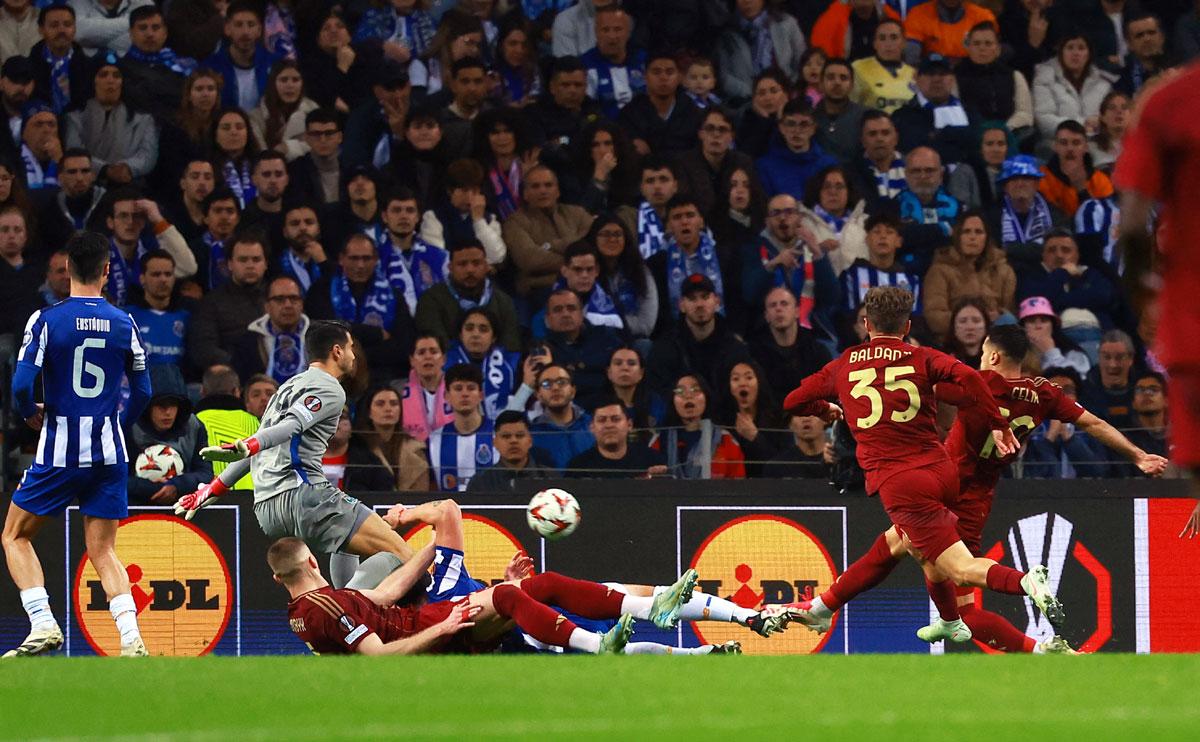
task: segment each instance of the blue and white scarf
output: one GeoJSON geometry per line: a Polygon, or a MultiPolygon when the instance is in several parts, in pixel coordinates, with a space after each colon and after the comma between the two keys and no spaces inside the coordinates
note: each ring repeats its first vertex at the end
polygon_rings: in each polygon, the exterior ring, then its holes
{"type": "MultiPolygon", "coordinates": [[[[597,282],[586,299],[584,309],[585,319],[593,325],[613,327],[619,329],[624,328],[624,322],[613,300],[601,284],[597,282]]],[[[567,287],[565,279],[560,276],[553,287],[553,292],[567,287]]]]}
{"type": "Polygon", "coordinates": [[[300,284],[302,292],[306,294],[311,287],[312,283],[321,277],[322,272],[319,264],[314,259],[302,260],[296,255],[295,251],[289,248],[285,253],[282,266],[284,274],[292,277],[300,284]]]}
{"type": "MultiPolygon", "coordinates": [[[[694,255],[689,258],[672,238],[667,245],[668,288],[673,315],[678,316],[679,311],[678,306],[683,283],[687,276],[696,273],[701,273],[711,280],[718,296],[724,299],[723,283],[713,236],[708,229],[704,229],[700,236],[700,243],[694,255]]],[[[721,312],[724,313],[723,302],[721,312]]]]}
{"type": "Polygon", "coordinates": [[[473,300],[460,295],[450,280],[445,281],[448,289],[462,311],[466,311],[477,308],[487,306],[491,301],[493,288],[490,279],[485,279],[485,285],[482,294],[478,300],[473,300]]]}
{"type": "Polygon", "coordinates": [[[199,64],[194,59],[178,56],[176,52],[169,47],[165,47],[158,52],[152,54],[142,51],[135,46],[131,46],[125,56],[135,61],[152,66],[162,66],[179,75],[185,77],[191,74],[199,64]]]}
{"type": "Polygon", "coordinates": [[[411,248],[407,252],[395,246],[387,229],[375,224],[369,232],[377,244],[380,258],[379,262],[394,289],[404,297],[411,313],[415,314],[417,300],[428,289],[444,280],[448,263],[448,252],[422,241],[419,236],[414,236],[411,248]]]}
{"type": "Polygon", "coordinates": [[[226,256],[224,242],[218,239],[210,232],[206,231],[201,238],[209,251],[208,267],[208,290],[212,290],[225,283],[229,278],[230,273],[226,256]]]}
{"type": "Polygon", "coordinates": [[[742,28],[747,35],[752,47],[752,53],[754,64],[754,73],[757,74],[769,68],[775,64],[775,55],[773,42],[770,31],[770,18],[768,12],[764,11],[752,20],[741,19],[742,28]]]}
{"type": "Polygon", "coordinates": [[[812,210],[838,235],[840,235],[846,223],[846,216],[838,217],[825,210],[820,204],[816,204],[812,210]]]}
{"type": "Polygon", "coordinates": [[[495,206],[500,220],[504,221],[521,207],[520,193],[521,189],[521,171],[520,164],[515,158],[510,166],[507,175],[500,173],[497,166],[489,169],[488,176],[495,192],[495,206]]]}
{"type": "Polygon", "coordinates": [[[504,410],[515,387],[520,358],[520,354],[507,352],[502,346],[495,345],[486,353],[481,361],[473,360],[461,342],[457,342],[447,351],[444,371],[457,364],[469,364],[480,368],[483,378],[484,416],[493,420],[504,410]]]}
{"type": "Polygon", "coordinates": [[[51,95],[51,105],[56,115],[60,115],[70,106],[70,92],[69,65],[74,53],[74,46],[62,57],[55,57],[47,45],[43,48],[43,58],[50,68],[49,84],[51,95]]]}
{"type": "Polygon", "coordinates": [[[1033,203],[1027,216],[1022,220],[1012,207],[1010,198],[1005,194],[1002,203],[1001,223],[1002,245],[1033,243],[1041,244],[1047,234],[1053,227],[1053,221],[1048,204],[1040,194],[1035,194],[1033,203]]]}
{"type": "Polygon", "coordinates": [[[902,220],[928,225],[938,224],[945,236],[950,236],[952,223],[956,220],[961,209],[960,203],[939,187],[931,205],[927,206],[921,203],[920,199],[910,190],[903,191],[898,198],[900,216],[902,220]]]}
{"type": "Polygon", "coordinates": [[[110,301],[117,306],[124,306],[128,299],[130,290],[133,286],[140,285],[140,258],[149,250],[140,240],[132,261],[126,261],[114,239],[110,238],[110,269],[107,290],[110,301]]]}
{"type": "Polygon", "coordinates": [[[388,330],[393,326],[397,305],[395,293],[383,270],[377,265],[374,274],[374,278],[369,290],[361,304],[354,298],[349,282],[344,272],[339,269],[331,281],[330,292],[334,309],[339,318],[352,324],[363,324],[388,330]]]}
{"type": "Polygon", "coordinates": [[[604,278],[608,295],[614,299],[617,305],[617,312],[623,315],[636,314],[640,302],[635,283],[619,270],[611,275],[604,278]]]}
{"type": "Polygon", "coordinates": [[[226,183],[236,196],[242,209],[246,207],[249,202],[256,198],[256,188],[253,184],[250,169],[250,163],[248,159],[244,159],[240,171],[231,160],[226,160],[222,168],[222,174],[226,183]]]}
{"type": "Polygon", "coordinates": [[[502,62],[496,68],[501,76],[502,90],[507,103],[517,103],[529,97],[536,97],[541,94],[542,88],[539,76],[535,72],[527,82],[524,69],[514,67],[502,62]]]}
{"type": "Polygon", "coordinates": [[[39,162],[27,145],[23,143],[21,147],[21,156],[25,167],[27,188],[31,190],[54,187],[58,187],[57,172],[57,164],[52,160],[43,165],[39,162]]]}
{"type": "Polygon", "coordinates": [[[969,118],[960,100],[954,96],[950,96],[946,103],[936,104],[929,100],[918,91],[916,97],[919,103],[924,109],[933,113],[935,130],[950,127],[966,127],[970,125],[969,118]]]}
{"type": "Polygon", "coordinates": [[[304,352],[302,338],[298,325],[297,330],[290,332],[282,332],[275,329],[269,320],[266,324],[266,329],[271,339],[267,363],[267,373],[281,385],[301,370],[304,359],[304,352]]]}
{"type": "Polygon", "coordinates": [[[637,226],[638,230],[639,250],[644,260],[664,250],[667,241],[661,220],[654,208],[644,199],[639,206],[637,226]]]}
{"type": "Polygon", "coordinates": [[[684,90],[686,94],[693,103],[699,108],[703,110],[713,106],[719,106],[722,102],[718,96],[711,92],[702,96],[693,92],[684,90]]]}
{"type": "Polygon", "coordinates": [[[415,59],[424,55],[428,50],[436,29],[431,17],[426,11],[416,10],[405,16],[401,16],[393,9],[392,13],[394,21],[392,40],[404,43],[411,51],[411,56],[415,59]]]}
{"type": "Polygon", "coordinates": [[[871,160],[867,160],[868,167],[874,178],[876,191],[879,197],[885,199],[894,199],[907,187],[904,160],[896,155],[887,171],[879,171],[871,160]]]}

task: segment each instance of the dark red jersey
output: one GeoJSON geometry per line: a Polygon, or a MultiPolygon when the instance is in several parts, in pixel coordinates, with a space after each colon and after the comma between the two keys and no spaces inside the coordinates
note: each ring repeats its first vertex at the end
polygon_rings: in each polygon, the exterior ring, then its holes
{"type": "Polygon", "coordinates": [[[420,630],[418,607],[380,607],[357,591],[349,589],[337,589],[327,586],[292,599],[289,604],[289,619],[291,630],[317,654],[353,654],[361,640],[374,633],[385,643],[410,636],[420,630]]]}
{"type": "MultiPolygon", "coordinates": [[[[1064,393],[1062,389],[1044,378],[1008,379],[993,371],[986,370],[981,373],[998,406],[1018,440],[1022,442],[1045,420],[1055,420],[1073,424],[1086,410],[1064,393]]],[[[991,433],[994,426],[991,418],[983,414],[979,405],[961,408],[946,440],[946,446],[958,468],[961,489],[993,489],[1005,469],[1017,457],[1016,453],[1003,457],[996,451],[991,433]]],[[[939,398],[957,405],[963,398],[962,390],[953,385],[940,385],[937,390],[939,398]]]]}
{"type": "Polygon", "coordinates": [[[1159,357],[1169,367],[1200,367],[1200,303],[1195,299],[1200,287],[1200,261],[1197,254],[1197,236],[1200,232],[1200,190],[1195,186],[1200,163],[1200,65],[1194,64],[1150,94],[1123,141],[1113,180],[1119,190],[1138,192],[1161,203],[1161,227],[1158,232],[1163,288],[1160,299],[1163,313],[1156,340],[1159,357]]]}
{"type": "Polygon", "coordinates": [[[828,408],[827,398],[838,398],[857,441],[857,458],[866,475],[867,492],[874,494],[891,475],[947,460],[947,454],[937,430],[934,385],[940,382],[951,382],[963,390],[964,404],[979,404],[981,417],[995,421],[993,427],[1000,428],[1006,424],[983,380],[978,373],[947,354],[929,348],[912,346],[897,338],[879,337],[867,343],[850,348],[815,374],[807,378],[786,399],[785,408],[801,414],[822,415],[828,408]]]}

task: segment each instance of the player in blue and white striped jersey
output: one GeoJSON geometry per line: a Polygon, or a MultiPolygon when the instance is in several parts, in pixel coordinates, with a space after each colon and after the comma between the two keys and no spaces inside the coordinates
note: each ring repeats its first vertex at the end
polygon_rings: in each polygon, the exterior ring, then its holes
{"type": "Polygon", "coordinates": [[[99,574],[121,637],[122,655],[137,656],[148,654],[138,629],[129,579],[113,548],[120,519],[128,516],[127,489],[128,456],[123,435],[120,408],[122,377],[128,376],[131,393],[124,418],[136,420],[152,395],[144,347],[135,323],[126,312],[111,305],[100,294],[109,274],[109,247],[106,237],[87,231],[73,236],[67,246],[71,293],[68,299],[34,313],[27,323],[13,381],[13,396],[18,412],[40,435],[34,463],[25,473],[13,495],[4,526],[3,544],[8,566],[32,625],[28,639],[4,657],[36,654],[58,648],[64,637],[51,611],[41,565],[31,541],[45,523],[77,500],[82,514],[88,557],[99,574]],[[44,404],[35,403],[35,384],[40,373],[44,404]]]}
{"type": "Polygon", "coordinates": [[[856,259],[840,276],[843,292],[843,309],[850,314],[856,312],[870,289],[879,286],[897,286],[909,290],[914,296],[914,315],[920,317],[922,305],[920,287],[920,276],[905,271],[904,267],[895,257],[903,243],[901,222],[898,217],[885,211],[868,218],[865,224],[869,257],[856,259]]]}
{"type": "Polygon", "coordinates": [[[482,391],[482,376],[478,367],[468,364],[458,364],[447,370],[445,376],[446,399],[452,409],[454,420],[431,433],[428,443],[429,463],[435,479],[437,489],[443,491],[465,491],[472,476],[479,470],[492,466],[498,459],[493,443],[493,422],[481,413],[482,391]]]}

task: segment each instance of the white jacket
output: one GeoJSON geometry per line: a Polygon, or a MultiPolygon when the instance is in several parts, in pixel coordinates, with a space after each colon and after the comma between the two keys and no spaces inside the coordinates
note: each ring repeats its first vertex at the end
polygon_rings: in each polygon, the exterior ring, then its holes
{"type": "Polygon", "coordinates": [[[848,216],[840,237],[833,230],[816,212],[803,205],[799,206],[801,223],[813,233],[819,243],[831,239],[839,240],[840,247],[829,252],[828,256],[834,272],[838,276],[858,258],[867,258],[869,253],[866,243],[865,223],[868,216],[865,210],[865,201],[861,199],[848,216]]]}
{"type": "MultiPolygon", "coordinates": [[[[297,109],[287,120],[282,135],[282,141],[286,147],[285,158],[290,162],[308,153],[311,149],[304,137],[306,129],[306,116],[320,106],[314,101],[306,97],[301,100],[297,109]]],[[[251,124],[252,132],[260,149],[267,149],[265,135],[267,112],[264,100],[248,114],[251,124]]]]}
{"type": "Polygon", "coordinates": [[[1057,58],[1038,64],[1035,69],[1033,92],[1034,114],[1039,133],[1044,139],[1052,139],[1059,124],[1064,120],[1071,119],[1083,124],[1088,117],[1098,116],[1102,100],[1111,90],[1116,77],[1093,66],[1084,81],[1081,92],[1077,90],[1067,79],[1057,58]]]}

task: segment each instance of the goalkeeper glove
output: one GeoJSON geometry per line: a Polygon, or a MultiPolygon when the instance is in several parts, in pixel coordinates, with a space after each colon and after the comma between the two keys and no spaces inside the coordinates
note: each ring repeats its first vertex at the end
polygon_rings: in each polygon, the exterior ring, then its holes
{"type": "Polygon", "coordinates": [[[199,509],[211,504],[222,494],[228,491],[228,487],[222,482],[220,478],[216,477],[211,482],[201,485],[195,492],[185,495],[178,500],[174,507],[177,516],[181,516],[190,521],[199,509]]]}
{"type": "Polygon", "coordinates": [[[259,452],[260,448],[258,441],[251,437],[233,442],[222,444],[218,446],[210,446],[202,448],[200,452],[201,457],[207,461],[231,463],[245,459],[259,452]]]}

